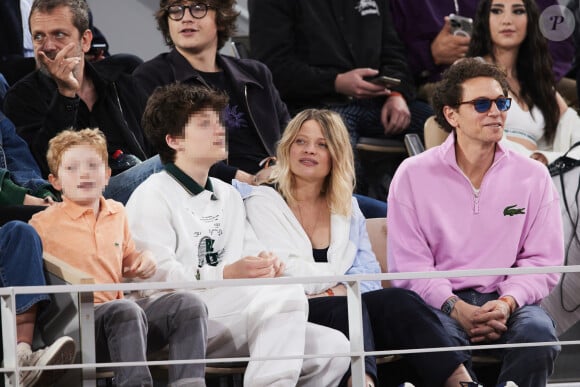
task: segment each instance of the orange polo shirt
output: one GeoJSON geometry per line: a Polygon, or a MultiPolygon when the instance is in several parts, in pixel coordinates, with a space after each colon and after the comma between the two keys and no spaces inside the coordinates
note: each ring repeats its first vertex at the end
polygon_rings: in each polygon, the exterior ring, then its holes
{"type": "MultiPolygon", "coordinates": [[[[64,201],[56,204],[34,215],[29,223],[36,229],[42,241],[43,250],[59,258],[94,277],[96,283],[122,283],[123,266],[130,266],[139,255],[129,231],[125,210],[122,204],[112,200],[100,199],[100,210],[97,218],[92,208],[82,207],[64,197],[64,201]]],[[[95,292],[94,299],[96,304],[123,298],[121,290],[114,292],[95,292]]]]}

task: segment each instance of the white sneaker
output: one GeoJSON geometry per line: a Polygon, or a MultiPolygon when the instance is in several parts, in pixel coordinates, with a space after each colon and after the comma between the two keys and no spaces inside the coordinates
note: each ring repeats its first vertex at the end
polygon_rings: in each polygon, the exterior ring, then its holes
{"type": "MultiPolygon", "coordinates": [[[[73,362],[75,354],[75,344],[72,338],[67,336],[63,336],[50,345],[42,349],[32,352],[28,345],[22,346],[19,343],[17,350],[18,361],[20,366],[39,366],[54,365],[69,364],[73,362]]],[[[21,371],[20,377],[21,385],[25,387],[31,387],[37,384],[43,386],[50,385],[60,377],[64,370],[51,371],[41,370],[30,370],[28,371],[21,371]]]]}

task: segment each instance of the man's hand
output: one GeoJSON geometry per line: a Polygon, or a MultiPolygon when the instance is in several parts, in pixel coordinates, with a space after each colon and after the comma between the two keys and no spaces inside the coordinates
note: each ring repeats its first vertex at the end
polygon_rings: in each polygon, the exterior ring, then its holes
{"type": "Polygon", "coordinates": [[[446,15],[444,25],[431,44],[431,52],[435,65],[450,65],[459,59],[465,57],[469,46],[470,38],[465,36],[453,35],[449,18],[446,15]]]}
{"type": "Polygon", "coordinates": [[[410,125],[411,119],[411,115],[407,104],[404,98],[398,95],[391,95],[386,100],[381,110],[381,122],[383,126],[385,135],[394,135],[399,133],[406,129],[410,125]]]}
{"type": "Polygon", "coordinates": [[[124,269],[123,276],[127,278],[134,278],[138,277],[144,279],[149,278],[156,272],[157,266],[155,259],[150,251],[143,251],[137,258],[130,267],[125,267],[124,269]]]}
{"type": "Polygon", "coordinates": [[[275,166],[266,166],[260,170],[254,175],[246,172],[240,169],[237,170],[234,178],[239,181],[246,183],[250,185],[259,185],[268,182],[270,178],[271,174],[274,170],[275,166]]]}
{"type": "Polygon", "coordinates": [[[362,78],[369,77],[378,75],[379,71],[375,69],[365,68],[359,68],[344,73],[338,74],[335,80],[335,92],[356,98],[369,98],[381,96],[386,96],[390,94],[390,91],[383,86],[374,84],[366,81],[362,78]]]}
{"type": "Polygon", "coordinates": [[[544,154],[537,152],[535,152],[531,154],[530,157],[531,158],[540,162],[545,165],[548,165],[548,160],[544,154]]]}
{"type": "Polygon", "coordinates": [[[276,256],[270,253],[262,252],[257,256],[249,256],[242,258],[235,262],[224,267],[223,277],[227,279],[232,278],[272,278],[283,272],[283,267],[276,256]]]}
{"type": "Polygon", "coordinates": [[[459,324],[468,334],[475,326],[473,321],[473,317],[479,308],[479,307],[470,304],[460,299],[455,303],[455,305],[451,313],[451,317],[456,320],[459,324]]]}
{"type": "Polygon", "coordinates": [[[495,341],[499,339],[503,333],[507,331],[507,321],[510,315],[510,306],[505,302],[498,300],[493,300],[483,304],[473,316],[473,322],[475,323],[475,327],[470,331],[471,341],[474,343],[489,341],[495,341]]]}
{"type": "Polygon", "coordinates": [[[274,170],[275,166],[271,167],[268,166],[263,168],[257,172],[254,176],[253,182],[252,184],[257,185],[264,184],[262,183],[267,183],[270,179],[271,175],[274,170]]]}
{"type": "Polygon", "coordinates": [[[38,58],[42,65],[57,84],[58,89],[61,94],[68,97],[74,97],[79,91],[81,86],[79,81],[75,76],[74,71],[81,61],[81,56],[68,56],[76,47],[77,43],[72,42],[67,45],[52,59],[47,56],[43,51],[38,51],[38,58]]]}
{"type": "Polygon", "coordinates": [[[240,169],[238,169],[234,177],[237,180],[251,185],[254,184],[255,178],[254,180],[254,175],[251,174],[244,171],[240,169]]]}
{"type": "Polygon", "coordinates": [[[475,343],[498,340],[507,329],[507,320],[509,316],[509,306],[504,302],[496,300],[488,302],[480,307],[469,304],[460,299],[455,305],[451,317],[456,320],[469,336],[471,341],[475,343]]]}

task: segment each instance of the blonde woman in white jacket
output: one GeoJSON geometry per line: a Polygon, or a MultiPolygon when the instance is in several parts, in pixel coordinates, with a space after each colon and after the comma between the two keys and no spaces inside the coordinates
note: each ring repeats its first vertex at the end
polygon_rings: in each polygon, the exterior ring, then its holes
{"type": "MultiPolygon", "coordinates": [[[[285,276],[316,276],[373,273],[379,273],[380,269],[370,245],[364,219],[352,195],[354,187],[353,156],[347,130],[339,115],[331,111],[310,109],[299,113],[288,125],[278,146],[276,170],[274,174],[274,187],[236,184],[244,199],[248,219],[260,241],[285,262],[285,276]]],[[[414,292],[396,288],[381,289],[379,281],[362,282],[364,346],[366,351],[452,346],[438,318],[414,292]]],[[[459,381],[472,381],[463,364],[469,357],[463,352],[426,353],[406,356],[417,374],[419,384],[434,386],[460,386],[459,381]]],[[[309,299],[309,321],[337,329],[348,335],[348,313],[346,299],[346,287],[340,283],[329,282],[304,286],[309,299]]],[[[374,357],[364,357],[368,383],[372,387],[377,381],[377,372],[374,357]]]]}

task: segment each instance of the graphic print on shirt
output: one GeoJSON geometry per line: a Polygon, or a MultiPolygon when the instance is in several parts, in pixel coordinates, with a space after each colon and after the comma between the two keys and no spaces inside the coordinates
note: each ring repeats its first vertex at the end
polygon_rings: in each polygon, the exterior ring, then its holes
{"type": "Polygon", "coordinates": [[[380,16],[380,14],[378,6],[375,0],[360,0],[358,5],[354,8],[360,12],[361,16],[373,15],[377,15],[380,16]]]}
{"type": "Polygon", "coordinates": [[[202,232],[196,232],[194,236],[198,241],[198,268],[202,268],[206,264],[213,267],[218,266],[221,261],[224,254],[224,249],[216,249],[216,240],[224,234],[221,225],[221,215],[203,216],[200,220],[208,227],[202,232]]]}
{"type": "Polygon", "coordinates": [[[244,128],[248,126],[247,120],[243,117],[245,116],[244,112],[240,109],[238,105],[232,106],[228,104],[222,113],[223,122],[225,126],[228,131],[239,130],[240,128],[244,128]]]}

